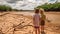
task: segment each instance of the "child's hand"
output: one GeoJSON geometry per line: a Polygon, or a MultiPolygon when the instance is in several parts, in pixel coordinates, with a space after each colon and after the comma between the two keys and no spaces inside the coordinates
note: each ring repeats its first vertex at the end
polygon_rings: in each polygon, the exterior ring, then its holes
{"type": "Polygon", "coordinates": [[[47,22],[51,22],[51,20],[46,19],[47,22]]]}
{"type": "Polygon", "coordinates": [[[51,20],[46,20],[49,22],[51,22],[51,20]]]}

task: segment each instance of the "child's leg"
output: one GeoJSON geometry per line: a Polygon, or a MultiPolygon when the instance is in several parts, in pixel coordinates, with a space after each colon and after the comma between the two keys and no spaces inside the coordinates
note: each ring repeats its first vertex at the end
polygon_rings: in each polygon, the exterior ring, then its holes
{"type": "Polygon", "coordinates": [[[41,30],[43,33],[44,30],[44,26],[41,26],[41,30]]]}
{"type": "Polygon", "coordinates": [[[38,34],[40,34],[40,28],[38,28],[38,34]]]}
{"type": "Polygon", "coordinates": [[[44,30],[44,26],[41,26],[41,34],[46,34],[44,30]]]}
{"type": "Polygon", "coordinates": [[[42,20],[41,25],[41,34],[45,34],[44,30],[45,22],[46,21],[42,20]]]}
{"type": "Polygon", "coordinates": [[[35,34],[37,34],[37,28],[35,28],[35,34]]]}

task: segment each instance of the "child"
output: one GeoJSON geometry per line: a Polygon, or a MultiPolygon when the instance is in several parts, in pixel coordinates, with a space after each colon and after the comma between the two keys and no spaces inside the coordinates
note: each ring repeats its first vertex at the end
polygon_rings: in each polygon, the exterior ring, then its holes
{"type": "Polygon", "coordinates": [[[46,16],[44,13],[44,9],[41,8],[39,11],[40,11],[41,17],[41,25],[40,23],[41,27],[41,33],[44,33],[44,28],[46,16]]]}
{"type": "Polygon", "coordinates": [[[45,24],[45,20],[49,22],[50,22],[47,18],[46,20],[46,15],[44,13],[44,9],[40,8],[40,11],[39,9],[41,16],[41,24],[40,22],[41,28],[41,33],[44,34],[45,34],[44,29],[45,24]]]}
{"type": "Polygon", "coordinates": [[[35,30],[35,34],[40,34],[40,28],[39,30],[40,24],[39,25],[40,21],[39,9],[35,9],[35,14],[33,16],[33,23],[35,30]],[[38,32],[37,33],[37,31],[38,31],[38,32]]]}

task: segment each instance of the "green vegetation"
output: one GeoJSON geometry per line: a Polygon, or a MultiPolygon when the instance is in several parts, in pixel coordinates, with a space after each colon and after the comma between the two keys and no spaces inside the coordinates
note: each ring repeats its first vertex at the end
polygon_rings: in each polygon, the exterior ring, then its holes
{"type": "Polygon", "coordinates": [[[46,4],[36,7],[38,8],[42,8],[47,11],[60,11],[60,3],[49,4],[45,3],[46,4]]]}
{"type": "Polygon", "coordinates": [[[0,5],[0,12],[4,12],[11,11],[21,11],[17,9],[12,9],[12,7],[4,5],[0,5]]]}
{"type": "Polygon", "coordinates": [[[0,11],[11,11],[13,9],[9,6],[3,5],[0,5],[0,11]]]}

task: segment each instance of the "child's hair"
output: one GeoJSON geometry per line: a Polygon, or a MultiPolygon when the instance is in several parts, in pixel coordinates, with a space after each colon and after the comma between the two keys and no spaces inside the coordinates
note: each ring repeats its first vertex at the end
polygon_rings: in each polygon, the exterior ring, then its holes
{"type": "Polygon", "coordinates": [[[39,13],[39,9],[36,8],[35,11],[35,13],[39,13]]]}
{"type": "Polygon", "coordinates": [[[40,10],[39,10],[41,14],[44,14],[44,9],[40,8],[40,10]]]}

